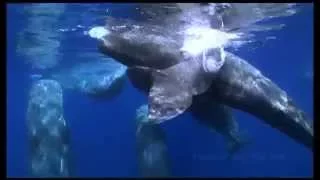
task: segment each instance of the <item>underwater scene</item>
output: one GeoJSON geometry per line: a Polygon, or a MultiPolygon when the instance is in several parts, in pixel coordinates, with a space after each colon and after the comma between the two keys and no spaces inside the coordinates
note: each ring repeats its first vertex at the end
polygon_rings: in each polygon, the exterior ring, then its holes
{"type": "Polygon", "coordinates": [[[6,104],[7,108],[6,129],[7,177],[155,177],[225,177],[229,178],[252,177],[313,177],[313,20],[313,3],[83,3],[16,3],[6,5],[6,56],[6,104]]]}

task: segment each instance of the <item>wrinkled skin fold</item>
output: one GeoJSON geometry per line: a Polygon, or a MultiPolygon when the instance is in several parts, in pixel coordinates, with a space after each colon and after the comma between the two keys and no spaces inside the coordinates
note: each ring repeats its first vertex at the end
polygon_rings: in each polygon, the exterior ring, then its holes
{"type": "Polygon", "coordinates": [[[200,94],[204,92],[210,87],[211,83],[211,78],[205,75],[205,73],[201,67],[201,63],[196,59],[182,62],[160,72],[153,71],[152,77],[153,81],[153,85],[149,92],[149,103],[150,107],[149,114],[149,119],[156,121],[160,123],[166,120],[172,119],[182,113],[191,106],[192,102],[192,96],[200,94]]]}

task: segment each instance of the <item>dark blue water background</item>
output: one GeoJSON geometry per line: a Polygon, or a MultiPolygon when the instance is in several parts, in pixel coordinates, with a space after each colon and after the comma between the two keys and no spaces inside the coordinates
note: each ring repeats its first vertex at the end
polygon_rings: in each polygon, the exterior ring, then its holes
{"type": "MultiPolygon", "coordinates": [[[[167,134],[170,155],[174,176],[230,177],[267,176],[313,176],[313,158],[312,153],[286,136],[264,124],[261,120],[244,113],[236,111],[236,117],[241,127],[254,142],[246,147],[231,160],[226,160],[225,145],[220,136],[211,132],[194,121],[188,113],[162,125],[167,134]]],[[[132,87],[128,81],[120,96],[108,101],[99,101],[75,92],[66,92],[64,96],[65,118],[70,126],[75,175],[96,177],[111,176],[129,177],[138,175],[137,163],[134,150],[135,144],[134,120],[135,108],[145,102],[145,97],[132,87]]],[[[273,32],[277,39],[266,43],[254,51],[244,48],[236,53],[257,67],[267,76],[283,88],[308,115],[312,117],[313,113],[313,79],[307,75],[313,70],[313,5],[307,3],[298,15],[280,20],[288,26],[281,31],[273,32]]],[[[28,158],[27,149],[26,124],[25,120],[29,89],[31,84],[30,74],[33,70],[26,64],[24,59],[16,54],[16,46],[17,34],[24,27],[26,18],[20,13],[22,5],[8,5],[7,12],[7,131],[7,176],[27,176],[27,162],[28,158]]],[[[63,59],[72,63],[72,53],[85,53],[80,49],[96,47],[96,41],[84,36],[75,36],[71,34],[62,41],[65,49],[72,48],[73,52],[64,52],[63,59]]],[[[125,16],[130,15],[129,6],[123,6],[117,16],[125,16]]],[[[81,12],[83,9],[76,6],[68,5],[67,11],[81,12]]],[[[104,22],[100,20],[92,21],[88,18],[91,26],[104,22]]],[[[86,19],[80,23],[87,24],[86,19]]],[[[117,6],[108,4],[104,6],[117,6]]],[[[66,27],[69,22],[65,22],[66,27]]]]}

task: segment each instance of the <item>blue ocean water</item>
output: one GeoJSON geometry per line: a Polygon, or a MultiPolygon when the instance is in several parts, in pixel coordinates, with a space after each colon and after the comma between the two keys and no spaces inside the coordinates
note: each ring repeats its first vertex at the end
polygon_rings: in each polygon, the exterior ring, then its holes
{"type": "MultiPolygon", "coordinates": [[[[169,155],[172,162],[173,176],[214,177],[249,177],[256,176],[269,177],[288,176],[292,177],[313,176],[313,154],[303,147],[251,115],[236,111],[236,117],[240,124],[240,128],[244,129],[253,142],[238,153],[230,161],[225,158],[227,154],[222,138],[196,123],[188,113],[162,125],[167,135],[168,141],[169,155]]],[[[131,83],[127,83],[119,96],[110,100],[97,100],[75,92],[65,92],[64,97],[64,115],[70,126],[71,136],[72,158],[74,162],[74,174],[79,177],[127,177],[138,176],[137,161],[135,155],[135,132],[133,118],[136,108],[146,101],[146,97],[132,87],[131,83]]],[[[272,33],[278,39],[264,43],[262,47],[252,50],[244,49],[235,53],[258,68],[291,96],[299,107],[305,111],[311,118],[313,114],[313,79],[311,75],[313,71],[313,4],[304,4],[302,9],[297,15],[281,19],[287,26],[281,30],[272,33]]],[[[26,111],[31,81],[30,74],[34,71],[24,58],[16,54],[17,34],[25,27],[27,18],[23,13],[23,4],[9,4],[7,8],[7,138],[7,175],[11,177],[28,176],[28,163],[26,117],[26,111]]],[[[90,50],[94,50],[96,46],[96,41],[83,35],[83,30],[63,33],[61,41],[61,58],[66,66],[77,61],[74,57],[78,57],[90,50]]],[[[91,15],[83,15],[80,21],[76,16],[86,10],[83,6],[74,5],[66,5],[65,13],[70,15],[62,17],[61,28],[71,28],[81,24],[87,27],[102,24],[104,20],[91,15]]],[[[132,5],[124,5],[120,7],[114,4],[105,4],[96,7],[98,13],[107,8],[116,9],[113,15],[118,17],[133,16],[131,13],[132,5]]]]}

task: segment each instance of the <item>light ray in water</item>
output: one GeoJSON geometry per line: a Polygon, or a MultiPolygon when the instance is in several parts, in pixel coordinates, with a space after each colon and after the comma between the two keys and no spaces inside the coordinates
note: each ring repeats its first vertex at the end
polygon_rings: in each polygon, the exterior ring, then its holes
{"type": "Polygon", "coordinates": [[[195,56],[198,55],[204,51],[213,48],[213,49],[218,48],[224,47],[230,44],[230,41],[241,38],[241,34],[231,33],[224,32],[216,29],[208,28],[196,27],[192,26],[185,31],[185,38],[183,46],[181,49],[182,51],[186,51],[191,54],[195,56]]]}

